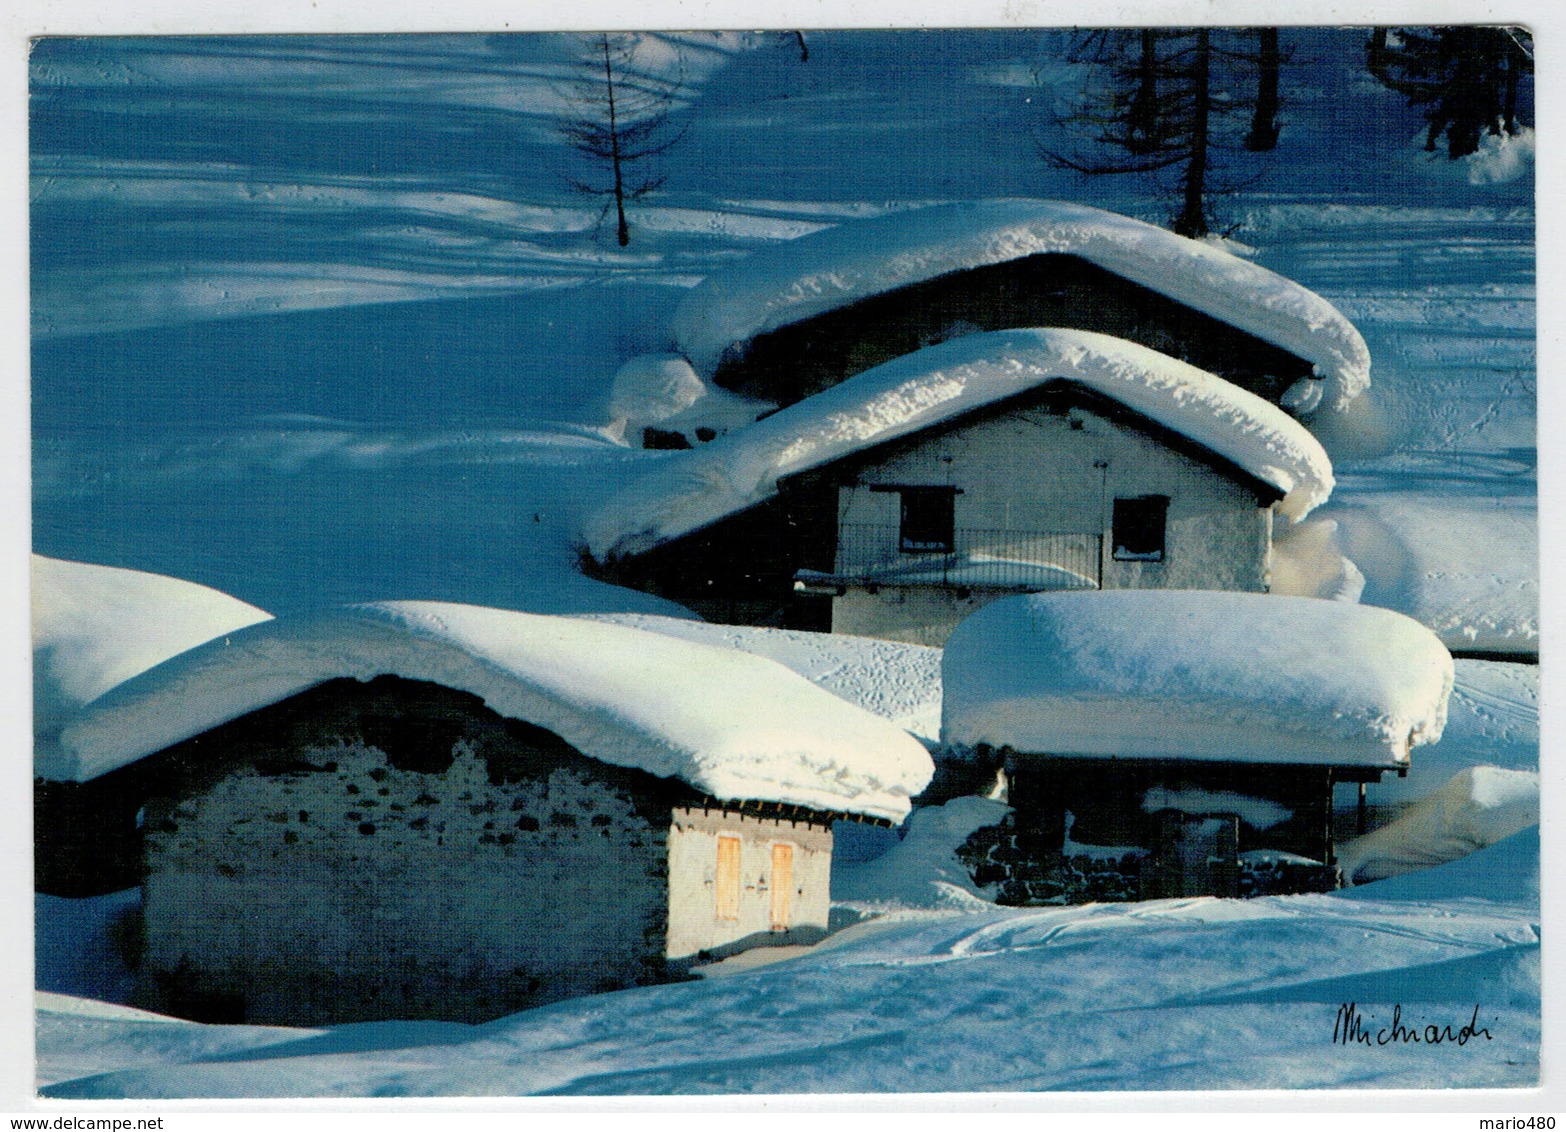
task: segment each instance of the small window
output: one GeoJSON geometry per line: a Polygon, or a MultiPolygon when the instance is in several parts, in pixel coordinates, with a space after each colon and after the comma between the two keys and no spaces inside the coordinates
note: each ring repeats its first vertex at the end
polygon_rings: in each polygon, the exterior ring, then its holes
{"type": "Polygon", "coordinates": [[[902,553],[923,553],[930,552],[951,553],[954,549],[954,506],[955,490],[947,487],[906,487],[900,489],[901,502],[899,548],[902,553]]]}
{"type": "Polygon", "coordinates": [[[791,928],[792,912],[792,900],[794,893],[793,866],[794,847],[792,843],[781,842],[772,844],[771,901],[771,930],[777,932],[787,931],[791,928]]]}
{"type": "Polygon", "coordinates": [[[1163,562],[1165,555],[1165,532],[1169,497],[1160,495],[1149,495],[1136,497],[1116,498],[1113,503],[1112,530],[1114,560],[1129,561],[1163,562]]]}
{"type": "Polygon", "coordinates": [[[716,896],[715,914],[719,920],[737,920],[739,916],[741,850],[741,838],[729,835],[720,835],[717,840],[717,864],[715,880],[716,896]]]}

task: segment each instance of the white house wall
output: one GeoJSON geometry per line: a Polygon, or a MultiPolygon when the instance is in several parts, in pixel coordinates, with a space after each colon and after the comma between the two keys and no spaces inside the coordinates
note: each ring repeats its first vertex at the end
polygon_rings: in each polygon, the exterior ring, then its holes
{"type": "Polygon", "coordinates": [[[491,784],[484,762],[463,745],[450,769],[440,774],[396,769],[376,749],[360,745],[303,752],[319,769],[268,775],[240,769],[161,814],[149,814],[142,1001],[155,1007],[178,1008],[181,997],[242,1001],[244,1021],[294,1025],[399,1017],[490,1018],[535,1002],[632,985],[661,974],[666,907],[665,850],[667,819],[654,820],[626,794],[571,768],[555,769],[548,778],[491,784]]]}
{"type": "MultiPolygon", "coordinates": [[[[898,553],[899,494],[874,487],[949,486],[960,490],[953,507],[960,549],[964,531],[1050,532],[1099,540],[1097,571],[1102,588],[1157,588],[1264,591],[1268,588],[1272,515],[1245,486],[1145,434],[1081,407],[1062,415],[1041,408],[1020,410],[935,435],[860,472],[856,484],[839,489],[839,527],[878,526],[885,534],[884,560],[906,566],[920,556],[898,553]],[[1114,561],[1110,545],[1113,499],[1147,495],[1169,496],[1163,562],[1114,561]]],[[[832,631],[925,644],[940,644],[962,617],[1008,591],[879,585],[874,593],[854,586],[834,601],[832,631]]],[[[987,540],[977,537],[970,545],[983,549],[987,540]]]]}
{"type": "Polygon", "coordinates": [[[669,917],[667,955],[672,962],[692,961],[702,952],[718,956],[742,950],[744,946],[815,943],[826,934],[830,909],[830,868],[833,841],[830,827],[714,809],[676,808],[668,839],[669,917]],[[719,838],[723,835],[740,837],[739,894],[736,919],[719,919],[717,885],[719,838]],[[789,931],[772,931],[773,849],[776,842],[793,845],[791,924],[789,931]]]}

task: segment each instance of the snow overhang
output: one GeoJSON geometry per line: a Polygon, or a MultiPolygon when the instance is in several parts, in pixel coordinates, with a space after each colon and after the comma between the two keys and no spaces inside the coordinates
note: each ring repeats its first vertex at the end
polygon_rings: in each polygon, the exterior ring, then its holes
{"type": "Polygon", "coordinates": [[[1071,254],[1266,341],[1312,364],[1324,384],[1322,406],[1339,412],[1369,387],[1370,353],[1358,331],[1330,302],[1304,287],[1212,244],[1186,238],[1143,222],[1087,206],[1043,200],[996,200],[934,206],[844,223],[771,247],[703,281],[685,297],[672,320],[677,346],[700,372],[711,377],[725,352],[763,334],[865,298],[957,272],[1040,254],[1071,254]]]}
{"type": "Polygon", "coordinates": [[[1088,331],[1040,328],[972,334],[920,350],[864,372],[710,444],[657,461],[585,519],[583,533],[590,552],[599,560],[640,553],[747,509],[776,494],[779,480],[936,426],[1051,382],[1071,382],[1098,393],[1190,441],[1276,490],[1281,497],[1275,507],[1286,518],[1297,521],[1329,496],[1334,482],[1329,458],[1312,434],[1275,405],[1209,373],[1135,343],[1088,331]]]}
{"type": "Polygon", "coordinates": [[[819,688],[775,662],[751,654],[613,624],[433,602],[384,602],[262,623],[174,658],[91,702],[38,756],[35,774],[58,781],[89,780],[331,679],[392,675],[431,682],[479,696],[497,713],[545,727],[590,757],[684,782],[716,800],[782,802],[819,811],[854,813],[900,823],[934,771],[925,747],[901,729],[819,688]]]}
{"type": "Polygon", "coordinates": [[[1432,632],[1401,614],[1375,607],[1274,595],[1186,591],[1124,590],[1024,595],[993,602],[960,624],[943,651],[943,741],[961,746],[1009,747],[1019,752],[1105,758],[1148,758],[1393,768],[1407,766],[1410,747],[1436,742],[1443,731],[1455,671],[1451,656],[1432,632]]]}

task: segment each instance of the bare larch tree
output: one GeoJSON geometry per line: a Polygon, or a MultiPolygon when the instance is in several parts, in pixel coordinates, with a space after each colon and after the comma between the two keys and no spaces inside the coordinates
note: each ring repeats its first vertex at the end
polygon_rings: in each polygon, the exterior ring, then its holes
{"type": "Polygon", "coordinates": [[[618,244],[624,248],[631,240],[625,205],[661,188],[666,178],[657,174],[652,161],[679,141],[681,134],[670,126],[681,85],[680,79],[655,75],[637,59],[645,40],[638,34],[599,33],[584,38],[578,60],[580,72],[565,95],[568,109],[558,125],[566,140],[589,161],[596,175],[590,179],[571,179],[571,187],[579,193],[607,198],[602,216],[615,209],[618,244]]]}

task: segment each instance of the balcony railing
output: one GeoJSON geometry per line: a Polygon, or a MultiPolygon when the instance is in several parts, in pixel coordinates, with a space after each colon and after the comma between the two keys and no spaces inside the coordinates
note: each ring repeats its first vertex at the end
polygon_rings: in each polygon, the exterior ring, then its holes
{"type": "Polygon", "coordinates": [[[840,527],[835,567],[831,575],[810,574],[810,582],[864,585],[923,585],[1039,591],[1100,588],[1101,535],[1074,533],[956,528],[950,551],[903,551],[897,525],[845,524],[840,527]]]}

